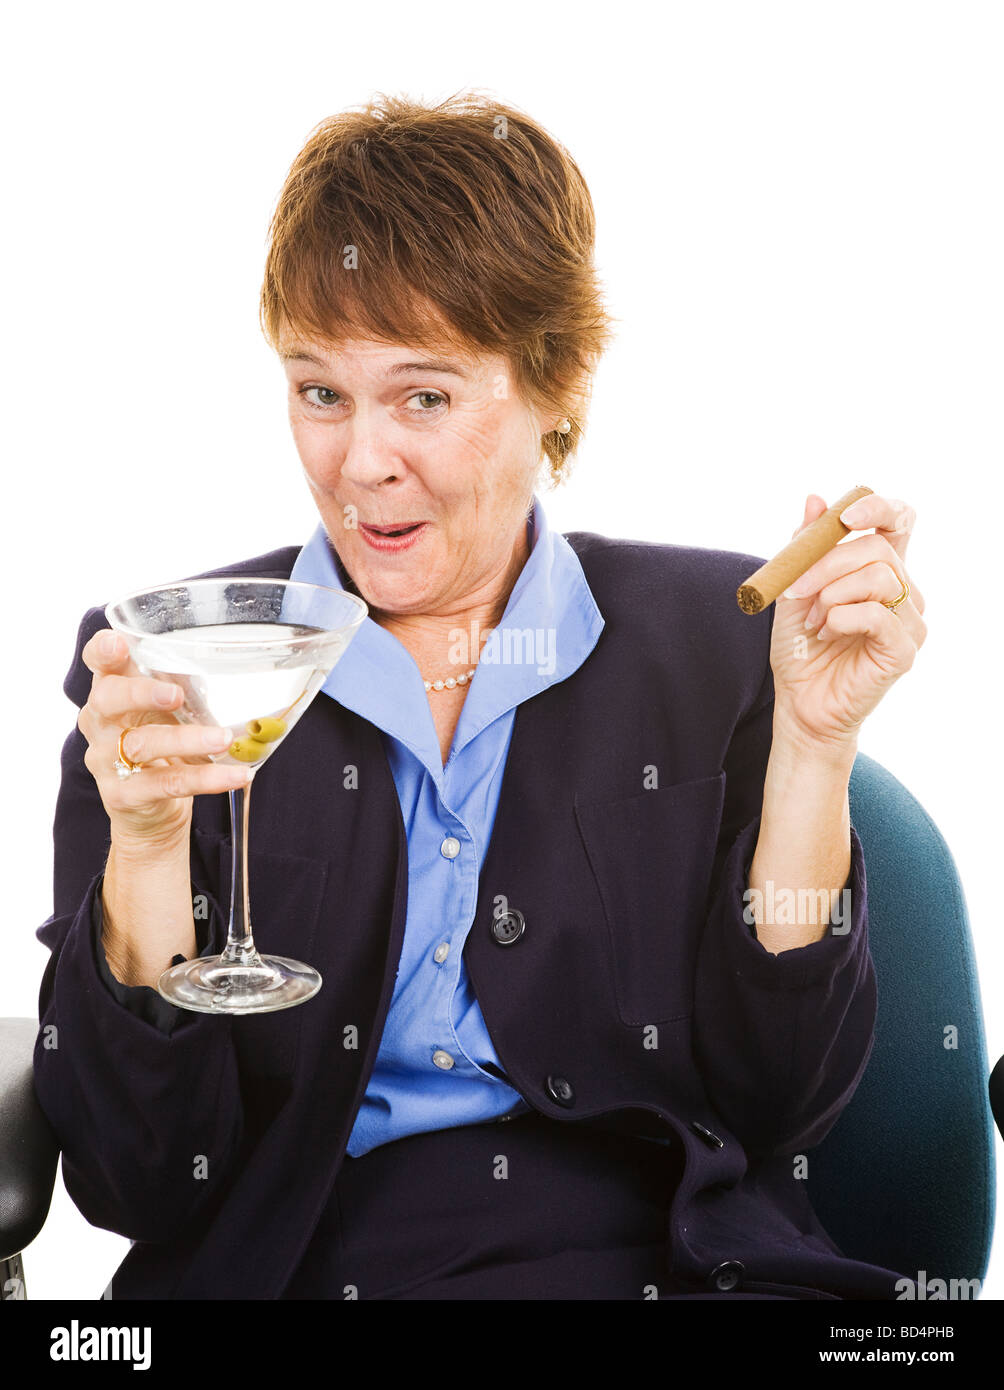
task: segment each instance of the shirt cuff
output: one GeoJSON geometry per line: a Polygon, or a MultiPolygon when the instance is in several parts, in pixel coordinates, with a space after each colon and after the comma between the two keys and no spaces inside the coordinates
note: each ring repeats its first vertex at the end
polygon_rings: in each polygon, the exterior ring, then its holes
{"type": "MultiPolygon", "coordinates": [[[[93,896],[92,923],[92,939],[96,968],[105,986],[118,1003],[129,1012],[169,1036],[185,1011],[167,1002],[156,989],[148,986],[127,986],[116,978],[109,967],[102,943],[103,921],[103,875],[97,885],[93,896]]],[[[201,957],[218,953],[219,948],[214,945],[212,920],[195,918],[197,954],[201,957]]],[[[187,958],[180,953],[171,958],[171,966],[184,962],[187,958]]]]}

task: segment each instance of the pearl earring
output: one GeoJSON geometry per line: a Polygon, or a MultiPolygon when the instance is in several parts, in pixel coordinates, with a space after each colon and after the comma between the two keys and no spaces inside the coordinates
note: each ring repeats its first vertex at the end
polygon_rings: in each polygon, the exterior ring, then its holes
{"type": "Polygon", "coordinates": [[[559,423],[557,427],[557,432],[565,434],[571,431],[571,423],[567,418],[563,418],[559,423]]]}

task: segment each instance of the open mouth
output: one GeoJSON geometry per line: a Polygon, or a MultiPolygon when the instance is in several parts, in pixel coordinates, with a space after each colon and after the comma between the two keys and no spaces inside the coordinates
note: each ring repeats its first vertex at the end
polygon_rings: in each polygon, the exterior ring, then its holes
{"type": "Polygon", "coordinates": [[[390,537],[394,537],[409,534],[425,523],[419,522],[405,524],[395,527],[379,527],[362,523],[363,529],[375,534],[390,537]]]}
{"type": "Polygon", "coordinates": [[[427,525],[425,521],[399,523],[381,526],[359,523],[359,528],[365,543],[375,550],[387,553],[394,553],[408,549],[417,544],[427,525]]]}

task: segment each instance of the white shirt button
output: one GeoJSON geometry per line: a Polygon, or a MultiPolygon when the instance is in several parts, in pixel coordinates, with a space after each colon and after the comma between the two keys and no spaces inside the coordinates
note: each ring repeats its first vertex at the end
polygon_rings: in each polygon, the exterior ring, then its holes
{"type": "Polygon", "coordinates": [[[454,1060],[450,1054],[441,1049],[437,1049],[433,1054],[433,1063],[439,1068],[445,1070],[451,1069],[454,1065],[454,1060]]]}
{"type": "Polygon", "coordinates": [[[450,949],[449,944],[444,942],[437,947],[434,953],[434,960],[438,963],[442,963],[447,957],[450,949]]]}
{"type": "Polygon", "coordinates": [[[461,850],[461,845],[459,840],[452,836],[448,836],[442,841],[441,848],[441,854],[448,859],[455,859],[459,854],[461,850]]]}

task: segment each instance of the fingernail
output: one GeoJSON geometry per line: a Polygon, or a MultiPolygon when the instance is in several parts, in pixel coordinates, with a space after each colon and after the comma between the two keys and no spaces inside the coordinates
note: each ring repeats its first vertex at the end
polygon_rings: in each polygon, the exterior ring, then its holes
{"type": "Polygon", "coordinates": [[[812,591],[811,586],[804,585],[802,581],[797,581],[784,591],[784,596],[793,599],[804,597],[808,593],[812,591]]]}
{"type": "Polygon", "coordinates": [[[864,500],[860,500],[847,507],[840,515],[840,521],[847,525],[851,525],[862,520],[867,513],[867,504],[864,500]]]}
{"type": "Polygon", "coordinates": [[[169,707],[175,703],[180,692],[178,687],[173,685],[167,686],[159,684],[155,689],[154,696],[155,702],[162,707],[169,707]]]}
{"type": "Polygon", "coordinates": [[[100,654],[107,657],[114,655],[117,649],[118,644],[116,635],[111,632],[103,632],[99,639],[98,646],[100,654]]]}
{"type": "Polygon", "coordinates": [[[221,750],[229,746],[233,741],[233,731],[228,728],[213,728],[205,729],[203,736],[205,747],[210,750],[221,750]]]}

